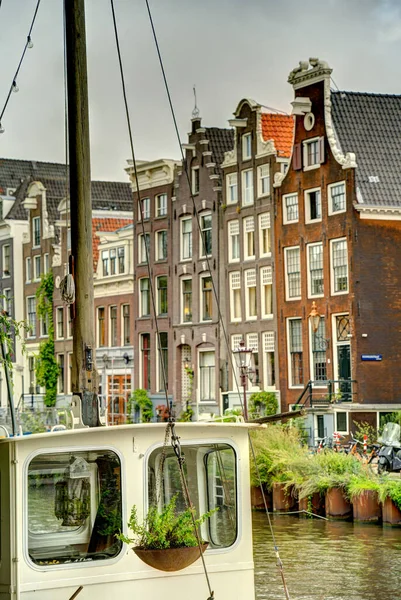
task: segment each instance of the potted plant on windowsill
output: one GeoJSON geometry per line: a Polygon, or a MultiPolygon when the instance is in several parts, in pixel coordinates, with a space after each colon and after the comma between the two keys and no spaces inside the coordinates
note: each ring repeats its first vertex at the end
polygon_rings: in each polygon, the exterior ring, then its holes
{"type": "MultiPolygon", "coordinates": [[[[118,539],[129,545],[133,545],[133,551],[142,561],[156,569],[164,571],[178,571],[190,565],[200,557],[200,549],[203,554],[209,544],[203,541],[198,533],[201,544],[199,549],[198,539],[195,533],[193,520],[194,508],[188,508],[184,511],[179,513],[176,509],[177,495],[175,495],[160,513],[155,505],[150,506],[146,517],[142,523],[138,520],[138,512],[135,504],[132,508],[128,526],[134,537],[130,538],[121,533],[117,535],[118,539]]],[[[195,525],[198,531],[201,524],[216,511],[212,510],[195,519],[195,525]]]]}

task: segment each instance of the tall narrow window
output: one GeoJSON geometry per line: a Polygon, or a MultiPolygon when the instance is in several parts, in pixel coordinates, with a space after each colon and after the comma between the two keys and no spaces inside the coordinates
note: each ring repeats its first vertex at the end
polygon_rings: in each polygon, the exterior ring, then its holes
{"type": "Polygon", "coordinates": [[[333,240],[331,243],[332,278],[332,293],[336,294],[347,293],[348,291],[348,266],[347,247],[347,243],[345,239],[340,240],[333,240]]]}
{"type": "Polygon", "coordinates": [[[158,371],[158,391],[161,392],[165,390],[164,377],[166,381],[166,388],[168,389],[168,332],[160,332],[159,336],[158,345],[159,350],[158,353],[158,362],[159,366],[158,371]]]}
{"type": "Polygon", "coordinates": [[[309,280],[309,296],[311,297],[324,295],[323,263],[323,244],[321,243],[308,245],[309,280]]]}
{"type": "Polygon", "coordinates": [[[40,255],[36,255],[35,257],[34,255],[34,277],[36,281],[40,280],[41,276],[41,257],[40,255]]]}
{"type": "Polygon", "coordinates": [[[58,377],[58,393],[60,394],[64,394],[65,392],[65,361],[64,354],[59,354],[58,357],[59,376],[58,377]]]}
{"type": "Polygon", "coordinates": [[[131,339],[130,341],[131,336],[130,325],[130,304],[126,304],[122,306],[123,329],[123,343],[126,347],[126,345],[130,345],[131,339]]]}
{"type": "Polygon", "coordinates": [[[291,194],[283,196],[283,223],[286,224],[298,222],[299,215],[298,204],[298,198],[297,194],[291,194]]]}
{"type": "Polygon", "coordinates": [[[252,320],[257,319],[257,306],[256,283],[256,269],[250,269],[245,271],[246,303],[246,318],[252,320]]]}
{"type": "Polygon", "coordinates": [[[213,296],[212,277],[201,277],[202,287],[202,320],[211,320],[213,316],[213,296]]]}
{"type": "Polygon", "coordinates": [[[144,389],[150,390],[151,386],[151,370],[150,347],[150,334],[146,333],[141,335],[141,345],[142,363],[141,384],[144,389]]]}
{"type": "Polygon", "coordinates": [[[230,310],[231,322],[240,321],[242,316],[241,311],[241,274],[238,270],[238,272],[230,272],[230,310]]]}
{"type": "Polygon", "coordinates": [[[39,247],[41,243],[41,221],[40,217],[34,217],[32,221],[33,244],[33,247],[39,247]]]}
{"type": "Polygon", "coordinates": [[[43,315],[45,316],[40,317],[40,333],[41,337],[46,337],[48,336],[49,326],[49,319],[48,314],[43,315]]]}
{"type": "Polygon", "coordinates": [[[105,309],[104,307],[100,307],[99,309],[98,307],[98,341],[99,347],[105,347],[106,345],[105,328],[105,309]]]}
{"type": "Polygon", "coordinates": [[[149,232],[144,234],[140,234],[138,237],[139,247],[139,264],[143,264],[148,262],[148,258],[150,261],[150,236],[149,232]]]}
{"type": "Polygon", "coordinates": [[[108,276],[109,276],[110,273],[109,268],[109,252],[107,251],[102,251],[102,263],[103,277],[108,276]]]}
{"type": "Polygon", "coordinates": [[[3,291],[3,297],[4,295],[3,302],[3,308],[7,315],[12,316],[13,314],[13,305],[11,293],[11,288],[4,288],[3,291]]]}
{"type": "Polygon", "coordinates": [[[254,200],[253,183],[253,169],[242,171],[242,205],[249,205],[253,204],[254,200]]]}
{"type": "Polygon", "coordinates": [[[192,279],[183,279],[182,282],[182,322],[192,322],[192,279]]]}
{"type": "Polygon", "coordinates": [[[167,194],[160,194],[156,196],[156,217],[160,217],[168,215],[167,214],[167,194]]]}
{"type": "Polygon", "coordinates": [[[252,156],[252,140],[251,133],[247,133],[242,136],[242,160],[249,160],[252,156]]]}
{"type": "Polygon", "coordinates": [[[201,237],[200,256],[210,256],[212,253],[212,215],[210,214],[200,216],[201,237]]]}
{"type": "Polygon", "coordinates": [[[229,262],[236,262],[240,260],[240,241],[239,220],[228,221],[228,258],[229,262]]]}
{"type": "Polygon", "coordinates": [[[157,279],[157,301],[158,315],[166,315],[168,312],[168,299],[167,280],[167,276],[158,276],[157,279]]]}
{"type": "Polygon", "coordinates": [[[193,168],[192,169],[192,194],[198,194],[200,189],[200,176],[199,167],[195,167],[193,168]]]}
{"type": "Polygon", "coordinates": [[[265,164],[258,167],[258,196],[266,196],[270,194],[270,176],[269,165],[265,164]]]}
{"type": "Polygon", "coordinates": [[[26,283],[31,282],[32,278],[32,262],[31,257],[27,257],[26,260],[26,283]]]}
{"type": "Polygon", "coordinates": [[[29,330],[28,337],[36,337],[36,297],[27,297],[27,318],[29,330]]]}
{"type": "Polygon", "coordinates": [[[207,352],[203,351],[199,353],[200,397],[200,401],[215,401],[215,355],[214,351],[209,351],[207,352]]]}
{"type": "Polygon", "coordinates": [[[110,346],[115,348],[118,344],[117,337],[117,306],[111,306],[109,310],[110,310],[110,346]]]}
{"type": "Polygon", "coordinates": [[[304,384],[303,371],[303,356],[302,333],[302,319],[289,319],[288,322],[289,346],[290,364],[290,386],[300,386],[304,384]]]}
{"type": "Polygon", "coordinates": [[[258,333],[251,333],[246,336],[246,347],[252,350],[252,359],[255,373],[254,378],[254,384],[258,385],[260,382],[259,359],[259,348],[258,333]]]}
{"type": "Polygon", "coordinates": [[[140,286],[140,316],[145,317],[150,315],[150,295],[149,278],[143,278],[139,280],[140,286]]]}
{"type": "Polygon", "coordinates": [[[49,272],[49,255],[50,254],[46,253],[44,255],[44,274],[48,274],[49,272]]]}
{"type": "Polygon", "coordinates": [[[227,204],[233,204],[237,203],[238,199],[238,177],[237,173],[231,173],[226,175],[226,186],[227,204]]]}
{"type": "Polygon", "coordinates": [[[161,260],[166,260],[167,258],[167,230],[156,231],[156,260],[160,261],[161,260]]]}
{"type": "Polygon", "coordinates": [[[109,256],[110,258],[110,275],[115,275],[117,271],[117,252],[115,248],[111,249],[110,250],[109,256]]]}
{"type": "Polygon", "coordinates": [[[320,189],[313,189],[305,192],[305,219],[306,223],[308,223],[321,220],[322,216],[321,197],[321,193],[320,189]]]}
{"type": "Polygon", "coordinates": [[[59,340],[64,338],[64,307],[57,307],[56,314],[57,321],[56,325],[57,337],[59,340]]]}
{"type": "Polygon", "coordinates": [[[329,204],[329,215],[332,215],[338,213],[346,211],[345,182],[341,182],[334,184],[328,186],[329,204]]]}
{"type": "Polygon", "coordinates": [[[122,245],[122,247],[119,247],[117,251],[118,255],[118,265],[119,273],[121,274],[125,272],[125,249],[122,245]]]}
{"type": "Polygon", "coordinates": [[[254,227],[254,216],[248,217],[243,220],[244,232],[244,260],[255,259],[255,248],[254,227]]]}
{"type": "Polygon", "coordinates": [[[275,386],[275,335],[273,331],[263,333],[264,373],[264,388],[273,387],[275,386]]]}
{"type": "Polygon", "coordinates": [[[192,256],[192,218],[185,218],[181,220],[181,259],[184,260],[190,259],[192,256]]]}
{"type": "Polygon", "coordinates": [[[327,381],[326,347],[326,343],[325,322],[324,318],[321,318],[316,333],[310,330],[312,341],[311,347],[312,349],[312,372],[311,376],[313,381],[327,381]]]}
{"type": "Polygon", "coordinates": [[[262,311],[262,318],[273,318],[273,310],[272,287],[272,266],[267,266],[260,269],[260,273],[261,281],[261,289],[262,311]]]}
{"type": "Polygon", "coordinates": [[[270,213],[264,213],[259,216],[259,224],[260,246],[260,256],[271,256],[271,234],[270,213]]]}
{"type": "Polygon", "coordinates": [[[142,213],[142,220],[146,220],[150,219],[150,198],[143,198],[145,199],[141,199],[139,205],[139,209],[140,213],[139,220],[141,220],[141,215],[142,213]]]}
{"type": "Polygon", "coordinates": [[[300,251],[299,247],[295,247],[291,248],[285,248],[286,283],[287,299],[299,299],[301,296],[301,283],[300,260],[300,251]]]}
{"type": "Polygon", "coordinates": [[[8,277],[10,274],[10,246],[11,245],[7,244],[2,247],[3,260],[3,277],[8,277]]]}
{"type": "Polygon", "coordinates": [[[33,356],[29,356],[28,358],[29,380],[29,393],[32,394],[39,393],[36,389],[36,374],[35,361],[35,357],[33,356]]]}

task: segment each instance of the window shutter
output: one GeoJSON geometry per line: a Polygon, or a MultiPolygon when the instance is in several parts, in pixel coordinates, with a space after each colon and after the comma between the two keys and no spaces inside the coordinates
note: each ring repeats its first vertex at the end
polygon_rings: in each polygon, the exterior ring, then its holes
{"type": "Polygon", "coordinates": [[[293,160],[293,169],[296,170],[300,170],[302,167],[302,150],[301,143],[299,143],[294,145],[293,160]]]}
{"type": "Polygon", "coordinates": [[[323,136],[319,138],[319,163],[322,164],[325,162],[325,151],[324,138],[323,136]]]}

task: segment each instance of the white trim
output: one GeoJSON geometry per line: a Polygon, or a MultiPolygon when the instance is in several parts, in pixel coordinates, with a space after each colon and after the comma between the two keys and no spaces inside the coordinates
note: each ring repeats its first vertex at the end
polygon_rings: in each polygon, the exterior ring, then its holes
{"type": "Polygon", "coordinates": [[[259,165],[257,168],[257,192],[258,198],[261,198],[270,196],[271,183],[270,180],[271,179],[270,174],[270,163],[264,163],[266,164],[259,165]],[[267,179],[268,181],[268,191],[264,193],[262,193],[262,179],[267,179]],[[262,171],[266,168],[268,172],[266,176],[262,177],[262,171]]]}
{"type": "Polygon", "coordinates": [[[248,169],[241,170],[241,202],[242,206],[252,206],[254,203],[254,173],[252,168],[248,169]],[[252,182],[252,187],[246,187],[245,184],[246,174],[251,173],[250,181],[252,182]],[[250,202],[246,202],[247,190],[251,190],[252,197],[250,202]]]}
{"type": "Polygon", "coordinates": [[[272,265],[266,265],[259,268],[260,282],[261,309],[261,319],[272,319],[274,310],[273,307],[273,280],[272,265]],[[265,293],[265,289],[268,285],[270,287],[271,301],[271,312],[266,312],[265,293]],[[270,283],[264,283],[263,281],[264,271],[268,272],[270,269],[270,283]]]}
{"type": "MultiPolygon", "coordinates": [[[[349,317],[349,312],[341,312],[339,313],[334,313],[331,315],[332,321],[332,344],[333,364],[333,368],[334,380],[339,380],[338,367],[338,358],[337,347],[341,346],[350,345],[350,353],[351,351],[351,345],[350,341],[337,342],[337,330],[336,323],[337,317],[345,316],[349,317]]],[[[350,355],[350,361],[351,381],[352,379],[352,360],[350,355]]],[[[335,386],[335,392],[339,391],[338,390],[338,382],[335,386]]]]}
{"type": "Polygon", "coordinates": [[[243,260],[246,261],[250,260],[254,261],[256,257],[256,253],[255,230],[255,219],[253,215],[243,218],[242,227],[243,225],[243,260]],[[251,255],[248,254],[248,235],[252,233],[253,243],[253,250],[255,252],[251,255]],[[246,228],[247,219],[251,223],[251,218],[253,223],[253,229],[250,229],[247,233],[246,228]]]}
{"type": "MultiPolygon", "coordinates": [[[[314,333],[312,329],[312,325],[309,318],[307,320],[308,334],[309,356],[309,379],[314,382],[318,382],[315,378],[314,370],[313,351],[313,337],[314,333]]],[[[326,380],[322,380],[317,383],[313,383],[313,389],[327,389],[327,378],[326,380]]],[[[318,351],[324,352],[326,357],[326,375],[327,373],[327,349],[323,349],[318,351]]],[[[326,323],[325,316],[321,314],[321,318],[325,323],[325,332],[326,330],[326,323]]]]}
{"type": "MultiPolygon", "coordinates": [[[[193,252],[193,236],[192,217],[190,216],[184,216],[180,218],[180,262],[185,262],[190,261],[192,260],[193,252]],[[190,221],[191,225],[190,237],[191,241],[191,247],[190,256],[184,258],[183,255],[183,225],[184,221],[190,221]]],[[[189,235],[189,231],[188,233],[185,235],[189,235]]]]}
{"type": "Polygon", "coordinates": [[[312,224],[317,223],[322,221],[322,195],[320,186],[315,188],[308,189],[304,191],[304,196],[305,218],[305,224],[312,224]],[[310,201],[310,194],[319,192],[320,198],[320,217],[313,219],[311,218],[310,201]]]}
{"type": "Polygon", "coordinates": [[[297,191],[283,195],[282,197],[283,219],[283,224],[294,224],[299,222],[299,199],[297,191]],[[291,197],[295,196],[297,200],[297,206],[298,218],[293,220],[288,220],[287,215],[287,211],[286,200],[291,197]]]}
{"type": "Polygon", "coordinates": [[[198,213],[199,223],[199,258],[211,257],[213,253],[213,222],[212,213],[209,209],[205,212],[203,212],[199,215],[198,213]],[[202,234],[204,231],[210,231],[211,243],[211,252],[208,254],[205,253],[205,246],[202,234]],[[206,229],[207,230],[202,229],[203,218],[210,216],[210,228],[206,229]]]}
{"type": "Polygon", "coordinates": [[[192,167],[191,168],[191,189],[192,195],[196,195],[199,194],[200,190],[200,175],[199,166],[194,166],[192,167]],[[199,189],[195,190],[195,171],[199,172],[198,173],[198,188],[199,189]]]}
{"type": "Polygon", "coordinates": [[[241,291],[242,287],[241,283],[241,271],[231,271],[229,274],[229,282],[230,304],[230,322],[242,322],[242,304],[241,291]],[[239,304],[240,316],[235,318],[235,297],[236,293],[239,293],[239,304]],[[240,285],[233,287],[232,280],[234,275],[238,276],[240,285]]]}
{"type": "Polygon", "coordinates": [[[168,230],[166,229],[159,229],[155,231],[155,262],[158,262],[167,260],[168,256],[168,230]],[[162,257],[159,256],[159,240],[160,234],[165,231],[167,238],[167,252],[166,256],[162,257]]]}
{"type": "Polygon", "coordinates": [[[346,212],[347,208],[346,184],[345,179],[341,181],[335,182],[327,185],[327,194],[328,212],[328,216],[332,216],[346,212]],[[345,207],[345,208],[337,211],[333,211],[332,208],[332,201],[331,192],[332,188],[341,185],[341,183],[344,187],[345,207]]]}
{"type": "Polygon", "coordinates": [[[42,264],[41,258],[41,254],[37,254],[32,257],[33,259],[33,268],[34,266],[33,272],[34,282],[37,282],[41,280],[42,264]],[[39,273],[38,275],[37,269],[37,265],[39,261],[39,273]]]}
{"type": "Polygon", "coordinates": [[[317,164],[308,165],[308,146],[316,142],[318,143],[318,153],[319,151],[319,144],[320,136],[312,138],[303,141],[302,144],[303,171],[307,171],[312,170],[319,168],[321,166],[320,162],[316,163],[317,164]]]}
{"type": "Polygon", "coordinates": [[[272,235],[271,218],[271,214],[272,213],[268,212],[258,214],[258,222],[259,244],[259,258],[266,257],[271,257],[272,251],[271,252],[272,244],[272,235]],[[263,252],[263,232],[267,230],[267,234],[270,248],[270,252],[263,252]],[[262,227],[262,221],[264,217],[269,222],[269,227],[262,227]]]}
{"type": "Polygon", "coordinates": [[[226,204],[229,205],[233,205],[238,203],[238,172],[237,171],[226,174],[225,178],[226,184],[226,204]],[[235,200],[231,200],[231,194],[230,192],[233,187],[236,191],[235,195],[236,199],[235,200]],[[230,183],[230,182],[231,177],[235,179],[235,184],[230,183]]]}
{"type": "Polygon", "coordinates": [[[218,394],[216,394],[216,385],[217,381],[216,372],[219,373],[216,370],[216,346],[211,346],[206,348],[199,348],[197,354],[197,360],[198,382],[199,382],[197,394],[197,400],[199,404],[218,403],[218,394]],[[207,353],[214,354],[214,388],[213,392],[216,398],[201,399],[201,375],[200,367],[201,369],[200,360],[201,355],[207,353]]]}
{"type": "Polygon", "coordinates": [[[319,241],[320,242],[314,242],[306,245],[307,270],[307,290],[308,298],[319,298],[324,297],[324,265],[323,246],[323,242],[319,241]],[[322,250],[322,271],[323,289],[323,293],[319,294],[312,294],[312,285],[310,269],[310,248],[316,246],[321,246],[322,250]]]}
{"type": "Polygon", "coordinates": [[[31,256],[27,256],[29,257],[26,257],[25,266],[25,275],[26,275],[25,279],[25,283],[31,283],[32,281],[32,277],[33,273],[32,268],[32,260],[31,256]],[[28,280],[28,273],[30,270],[30,277],[28,280]],[[28,260],[30,265],[29,270],[28,268],[28,260]]]}
{"type": "Polygon", "coordinates": [[[252,156],[252,135],[250,132],[242,135],[241,138],[242,159],[242,163],[248,160],[251,160],[252,156]],[[248,148],[248,144],[249,146],[249,153],[247,152],[248,148]]]}
{"type": "MultiPolygon", "coordinates": [[[[108,337],[109,345],[108,343],[109,348],[119,347],[118,340],[118,306],[117,304],[113,304],[108,306],[108,325],[109,323],[108,332],[108,337]],[[112,343],[112,326],[111,311],[115,308],[116,310],[116,320],[115,318],[116,324],[115,322],[116,328],[116,343],[114,346],[112,343]]],[[[120,346],[122,345],[121,343],[120,346]]]]}
{"type": "Polygon", "coordinates": [[[245,299],[245,321],[253,321],[257,320],[258,316],[257,289],[257,279],[256,268],[254,267],[244,271],[244,277],[245,299]],[[255,290],[256,311],[256,315],[250,315],[250,302],[249,293],[250,288],[255,290]],[[254,285],[249,285],[247,279],[247,274],[253,271],[254,273],[255,282],[254,285]]]}
{"type": "MultiPolygon", "coordinates": [[[[290,347],[290,337],[289,322],[295,320],[301,321],[301,328],[302,350],[302,358],[304,359],[303,336],[302,317],[293,316],[295,317],[286,317],[286,332],[287,342],[286,346],[287,354],[288,378],[287,385],[288,389],[302,389],[305,387],[304,384],[296,385],[291,385],[292,379],[292,365],[290,347]]],[[[303,361],[303,367],[304,365],[304,360],[303,361]]]]}
{"type": "Polygon", "coordinates": [[[183,276],[185,277],[180,277],[180,316],[179,323],[185,325],[192,324],[193,320],[193,279],[191,276],[183,276]],[[191,305],[192,317],[190,321],[184,321],[184,301],[183,286],[183,282],[188,280],[191,281],[191,305]]]}
{"type": "Polygon", "coordinates": [[[39,230],[40,242],[42,238],[41,225],[41,218],[40,216],[36,216],[32,218],[32,249],[40,248],[41,244],[35,245],[35,234],[34,236],[35,230],[35,221],[36,223],[39,219],[39,230]]]}
{"type": "MultiPolygon", "coordinates": [[[[65,327],[64,310],[64,306],[60,306],[56,307],[56,340],[64,340],[65,338],[65,327]],[[63,324],[63,336],[59,336],[58,333],[58,323],[59,325],[58,316],[58,315],[60,311],[63,316],[62,322],[63,324]]],[[[69,309],[69,307],[67,307],[67,312],[69,309]]]]}
{"type": "Polygon", "coordinates": [[[345,295],[349,293],[349,274],[348,251],[348,245],[346,236],[340,238],[330,239],[330,295],[333,296],[345,295]],[[335,283],[333,261],[333,245],[344,240],[346,244],[347,262],[347,290],[335,292],[335,283]]]}
{"type": "Polygon", "coordinates": [[[213,322],[215,309],[214,305],[213,284],[213,280],[212,276],[210,272],[206,272],[199,275],[199,281],[200,303],[199,308],[200,308],[199,312],[200,316],[200,321],[205,323],[209,323],[213,322]],[[211,298],[211,309],[212,313],[210,318],[205,318],[204,314],[203,293],[204,293],[203,288],[203,279],[210,279],[212,283],[212,287],[210,288],[211,298]]]}
{"type": "Polygon", "coordinates": [[[227,222],[228,246],[228,263],[236,263],[240,262],[241,251],[240,232],[240,219],[234,219],[227,222]],[[233,239],[235,236],[238,240],[238,254],[239,254],[238,258],[233,258],[233,251],[232,253],[233,245],[233,239]],[[233,223],[237,223],[238,227],[238,234],[232,234],[230,230],[230,225],[233,223]]]}
{"type": "Polygon", "coordinates": [[[337,432],[343,435],[348,435],[349,433],[349,413],[348,411],[340,410],[334,410],[334,420],[335,432],[337,432]],[[337,425],[337,415],[338,413],[345,414],[346,416],[346,430],[338,430],[337,425]]]}
{"type": "Polygon", "coordinates": [[[292,246],[290,247],[284,247],[284,257],[285,279],[285,291],[286,301],[294,301],[302,299],[302,282],[301,263],[300,246],[292,246]],[[295,297],[289,297],[289,282],[288,278],[287,257],[288,251],[298,249],[299,253],[299,262],[300,284],[300,295],[295,297]]]}

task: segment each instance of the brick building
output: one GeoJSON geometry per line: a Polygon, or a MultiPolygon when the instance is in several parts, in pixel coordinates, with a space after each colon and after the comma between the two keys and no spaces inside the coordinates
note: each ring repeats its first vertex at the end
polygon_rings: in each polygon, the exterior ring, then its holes
{"type": "Polygon", "coordinates": [[[348,434],[355,421],[367,421],[377,425],[380,414],[400,408],[399,336],[401,317],[401,271],[398,258],[401,229],[401,158],[398,150],[401,124],[401,96],[330,91],[330,76],[332,71],[324,61],[310,59],[292,71],[288,79],[294,90],[295,137],[290,166],[285,176],[279,174],[275,176],[276,197],[275,240],[280,377],[283,411],[303,395],[302,402],[313,409],[309,422],[311,439],[331,434],[335,430],[348,434]]]}
{"type": "MultiPolygon", "coordinates": [[[[277,323],[275,305],[276,297],[273,283],[274,257],[273,224],[274,220],[273,203],[273,181],[275,173],[285,173],[291,152],[294,126],[294,118],[284,114],[274,113],[252,100],[243,99],[238,105],[230,124],[234,129],[234,148],[226,153],[222,165],[224,176],[222,217],[221,222],[221,266],[225,320],[231,350],[236,349],[243,338],[247,347],[252,349],[255,373],[248,391],[265,390],[278,390],[278,369],[276,335],[277,323]]],[[[225,396],[225,408],[240,406],[236,384],[230,368],[229,391],[225,396]]],[[[232,359],[225,350],[224,356],[229,367],[232,359]]]]}

